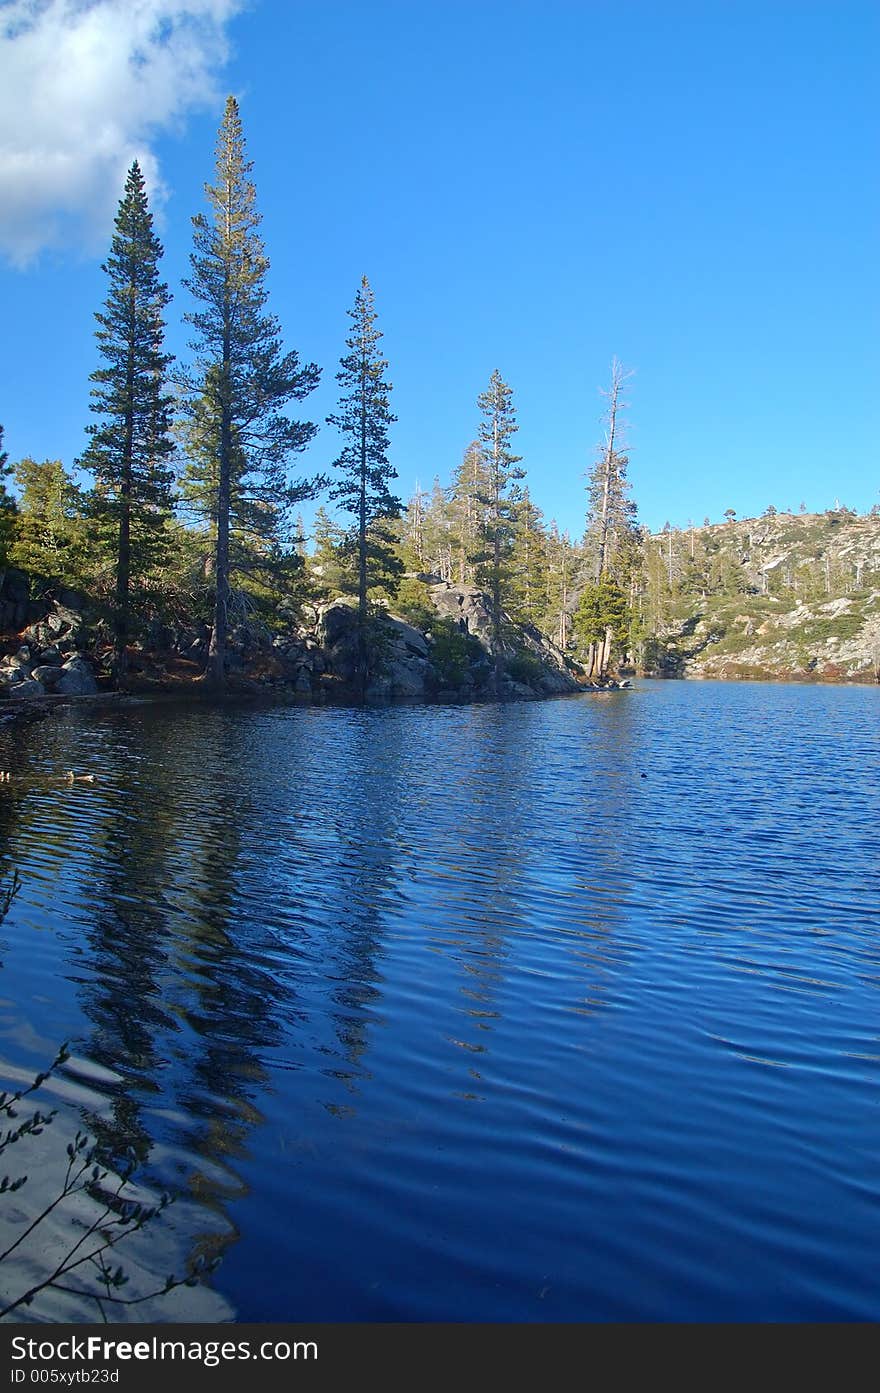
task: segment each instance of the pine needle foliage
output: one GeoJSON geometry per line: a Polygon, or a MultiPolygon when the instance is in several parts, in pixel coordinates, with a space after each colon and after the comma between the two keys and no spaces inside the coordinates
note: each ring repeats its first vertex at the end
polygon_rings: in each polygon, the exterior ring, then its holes
{"type": "Polygon", "coordinates": [[[483,548],[477,575],[490,591],[493,605],[493,641],[496,693],[499,697],[504,673],[502,629],[502,610],[509,598],[514,561],[513,555],[517,523],[517,506],[522,496],[518,481],[526,475],[518,466],[521,457],[513,453],[511,446],[512,437],[518,429],[511,388],[496,369],[491,376],[487,390],[478,397],[478,406],[482,414],[479,430],[479,443],[482,449],[486,491],[477,500],[484,510],[479,524],[483,548]]]}
{"type": "Polygon", "coordinates": [[[229,96],[217,138],[214,182],[204,187],[209,211],[193,218],[192,275],[185,284],[201,307],[185,317],[195,330],[193,367],[182,383],[190,457],[181,488],[185,499],[209,526],[213,543],[214,623],[208,671],[218,688],[224,685],[231,588],[239,558],[230,549],[231,537],[267,553],[290,542],[287,531],[297,505],[314,494],[324,481],[288,478],[289,457],[305,448],[316,432],[315,424],[293,420],[283,412],[288,403],[304,399],[318,384],[320,373],[315,364],[302,365],[296,351],[283,352],[279,320],[267,312],[269,263],[258,231],[260,221],[237,101],[229,96]]]}
{"type": "Polygon", "coordinates": [[[154,231],[143,175],[136,160],[130,167],[117,215],[110,253],[102,268],[109,281],[104,309],[96,314],[98,351],[105,364],[92,373],[91,409],[103,419],[89,428],[90,443],[79,464],[94,475],[96,484],[92,505],[95,531],[108,539],[115,554],[116,574],[114,615],[116,679],[125,677],[127,641],[131,630],[132,592],[165,556],[173,476],[167,462],[174,448],[170,435],[172,398],[164,387],[171,357],[164,352],[164,312],[172,298],[158,273],[163,248],[154,231]]]}
{"type": "Polygon", "coordinates": [[[389,395],[392,388],[385,375],[388,365],[379,348],[383,334],[378,328],[373,291],[365,274],[350,312],[352,330],[345,342],[349,352],[341,358],[337,379],[342,389],[337,412],[326,419],[343,435],[343,448],[333,465],[341,474],[330,490],[334,500],[355,519],[356,536],[358,617],[358,678],[362,696],[370,673],[368,590],[379,584],[392,595],[402,568],[393,524],[401,515],[402,501],[390,491],[389,483],[398,476],[388,457],[391,424],[397,419],[390,410],[389,395]]]}

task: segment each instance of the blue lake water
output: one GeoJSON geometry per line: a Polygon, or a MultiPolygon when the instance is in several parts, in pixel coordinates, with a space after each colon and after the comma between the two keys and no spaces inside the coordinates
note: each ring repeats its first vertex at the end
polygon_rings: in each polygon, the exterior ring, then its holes
{"type": "MultiPolygon", "coordinates": [[[[70,1039],[74,1058],[47,1088],[59,1141],[85,1126],[111,1159],[134,1147],[144,1186],[180,1192],[179,1202],[134,1240],[146,1279],[198,1253],[223,1256],[195,1314],[237,1320],[878,1320],[880,1311],[880,689],[647,682],[631,692],[514,706],[369,710],[156,706],[71,712],[0,736],[0,762],[14,777],[0,788],[0,870],[24,883],[0,931],[0,1062],[5,1080],[26,1079],[70,1039]],[[68,768],[97,780],[63,783],[68,768]]],[[[193,1312],[173,1293],[132,1313],[173,1321],[193,1312]]],[[[21,1223],[38,1176],[16,1196],[6,1226],[21,1223]]],[[[71,1298],[36,1318],[74,1319],[71,1298]]]]}

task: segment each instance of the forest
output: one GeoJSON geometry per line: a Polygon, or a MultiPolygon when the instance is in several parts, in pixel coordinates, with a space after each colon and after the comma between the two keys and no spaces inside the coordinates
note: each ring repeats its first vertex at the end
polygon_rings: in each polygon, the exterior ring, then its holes
{"type": "MultiPolygon", "coordinates": [[[[206,185],[207,211],[193,218],[189,363],[174,363],[163,343],[171,295],[161,276],[162,247],[154,229],[143,175],[136,161],[129,170],[106,263],[107,298],[97,314],[87,447],[72,471],[61,460],[9,459],[0,445],[0,565],[26,573],[34,596],[64,587],[85,593],[96,608],[108,682],[125,689],[133,652],[162,626],[201,625],[205,628],[204,677],[213,689],[226,685],[230,638],[250,626],[276,633],[294,629],[304,610],[348,596],[356,615],[356,682],[363,693],[382,658],[376,619],[390,612],[454,647],[456,626],[432,607],[429,581],[476,587],[486,595],[493,629],[487,645],[498,696],[510,658],[509,626],[528,626],[546,635],[581,682],[602,681],[621,668],[677,673],[701,646],[681,642],[731,605],[728,629],[781,606],[786,613],[846,598],[850,620],[844,639],[874,621],[880,576],[878,507],[864,521],[838,503],[812,531],[813,545],[803,547],[805,511],[781,513],[772,505],[744,531],[731,508],[723,521],[650,532],[640,525],[627,474],[628,370],[612,359],[600,443],[585,477],[584,532],[575,538],[541,514],[516,447],[517,418],[513,387],[496,370],[476,397],[478,429],[447,478],[403,501],[393,490],[391,388],[373,291],[365,275],[349,312],[350,329],[337,373],[339,406],[329,419],[341,442],[330,476],[290,472],[317,432],[318,424],[288,414],[316,388],[321,370],[283,346],[281,323],[268,309],[267,260],[237,101],[229,97],[218,135],[213,183],[206,185]],[[794,541],[755,559],[785,518],[795,530],[794,541]],[[837,544],[852,520],[869,524],[864,547],[837,544]],[[308,536],[302,509],[320,499],[308,536]]],[[[722,621],[709,623],[708,643],[721,643],[727,631],[722,621]]],[[[815,672],[819,659],[806,651],[803,672],[815,672]]]]}

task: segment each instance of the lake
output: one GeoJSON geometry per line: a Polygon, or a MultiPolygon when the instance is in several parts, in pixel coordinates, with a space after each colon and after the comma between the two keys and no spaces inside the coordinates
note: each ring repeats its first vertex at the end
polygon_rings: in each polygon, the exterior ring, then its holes
{"type": "MultiPolygon", "coordinates": [[[[23,886],[0,930],[0,1061],[5,1083],[28,1080],[69,1039],[73,1057],[36,1097],[60,1111],[42,1138],[23,1138],[3,1167],[32,1177],[0,1210],[7,1235],[57,1183],[66,1143],[83,1127],[117,1163],[133,1147],[144,1195],[172,1189],[180,1198],[117,1254],[139,1292],[198,1254],[223,1259],[207,1285],[113,1312],[112,1319],[281,1321],[878,1320],[880,1311],[880,688],[657,682],[625,692],[520,705],[352,710],[155,704],[73,711],[0,735],[2,880],[18,868],[23,886]],[[65,770],[97,777],[65,784],[65,770]]],[[[96,1319],[91,1303],[63,1294],[37,1298],[32,1318],[96,1319]]],[[[7,1294],[40,1270],[40,1251],[0,1266],[7,1294]]],[[[64,1217],[52,1216],[52,1242],[65,1243],[64,1217]]]]}

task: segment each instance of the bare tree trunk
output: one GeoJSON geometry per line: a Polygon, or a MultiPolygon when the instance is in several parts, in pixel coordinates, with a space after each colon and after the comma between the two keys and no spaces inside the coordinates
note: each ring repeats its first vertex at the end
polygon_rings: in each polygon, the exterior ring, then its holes
{"type": "Polygon", "coordinates": [[[567,642],[567,604],[568,600],[567,583],[567,571],[565,555],[563,552],[561,575],[561,606],[559,632],[560,636],[560,647],[564,652],[567,642]]]}
{"type": "MultiPolygon", "coordinates": [[[[226,655],[228,631],[229,575],[229,542],[233,432],[231,391],[232,302],[233,298],[228,261],[225,269],[223,297],[224,319],[222,344],[220,450],[217,507],[217,531],[215,577],[215,603],[214,626],[208,653],[208,675],[218,690],[224,690],[226,678],[226,655]]],[[[227,248],[232,239],[232,173],[226,173],[225,235],[227,248]]]]}
{"type": "Polygon", "coordinates": [[[223,374],[217,514],[217,531],[215,573],[215,603],[214,626],[209,649],[208,670],[211,681],[220,691],[225,687],[228,628],[229,576],[229,531],[230,523],[232,434],[231,411],[228,396],[229,337],[225,334],[223,374]]]}
{"type": "Polygon", "coordinates": [[[365,699],[368,678],[369,660],[367,648],[367,559],[366,528],[367,416],[366,387],[366,362],[362,368],[361,411],[360,470],[360,488],[358,522],[358,612],[357,682],[358,694],[361,701],[365,699]]]}
{"type": "Polygon", "coordinates": [[[604,636],[601,645],[601,654],[599,662],[598,676],[600,680],[605,680],[608,674],[613,634],[613,629],[609,626],[605,630],[604,636]]]}
{"type": "Polygon", "coordinates": [[[602,501],[599,520],[599,547],[595,580],[598,583],[607,567],[608,536],[612,473],[614,466],[620,391],[626,376],[619,361],[615,358],[612,362],[612,375],[609,393],[608,431],[603,461],[603,486],[602,501]]]}
{"type": "Polygon", "coordinates": [[[498,473],[499,467],[498,461],[499,456],[498,427],[496,419],[493,426],[493,508],[494,514],[492,588],[493,610],[494,670],[495,693],[496,699],[500,701],[503,681],[503,667],[501,609],[501,556],[500,533],[500,497],[498,473]]]}
{"type": "Polygon", "coordinates": [[[121,510],[120,514],[117,571],[114,659],[115,681],[117,687],[124,685],[127,672],[127,647],[130,625],[130,560],[131,486],[130,473],[126,473],[121,488],[121,510]]]}

